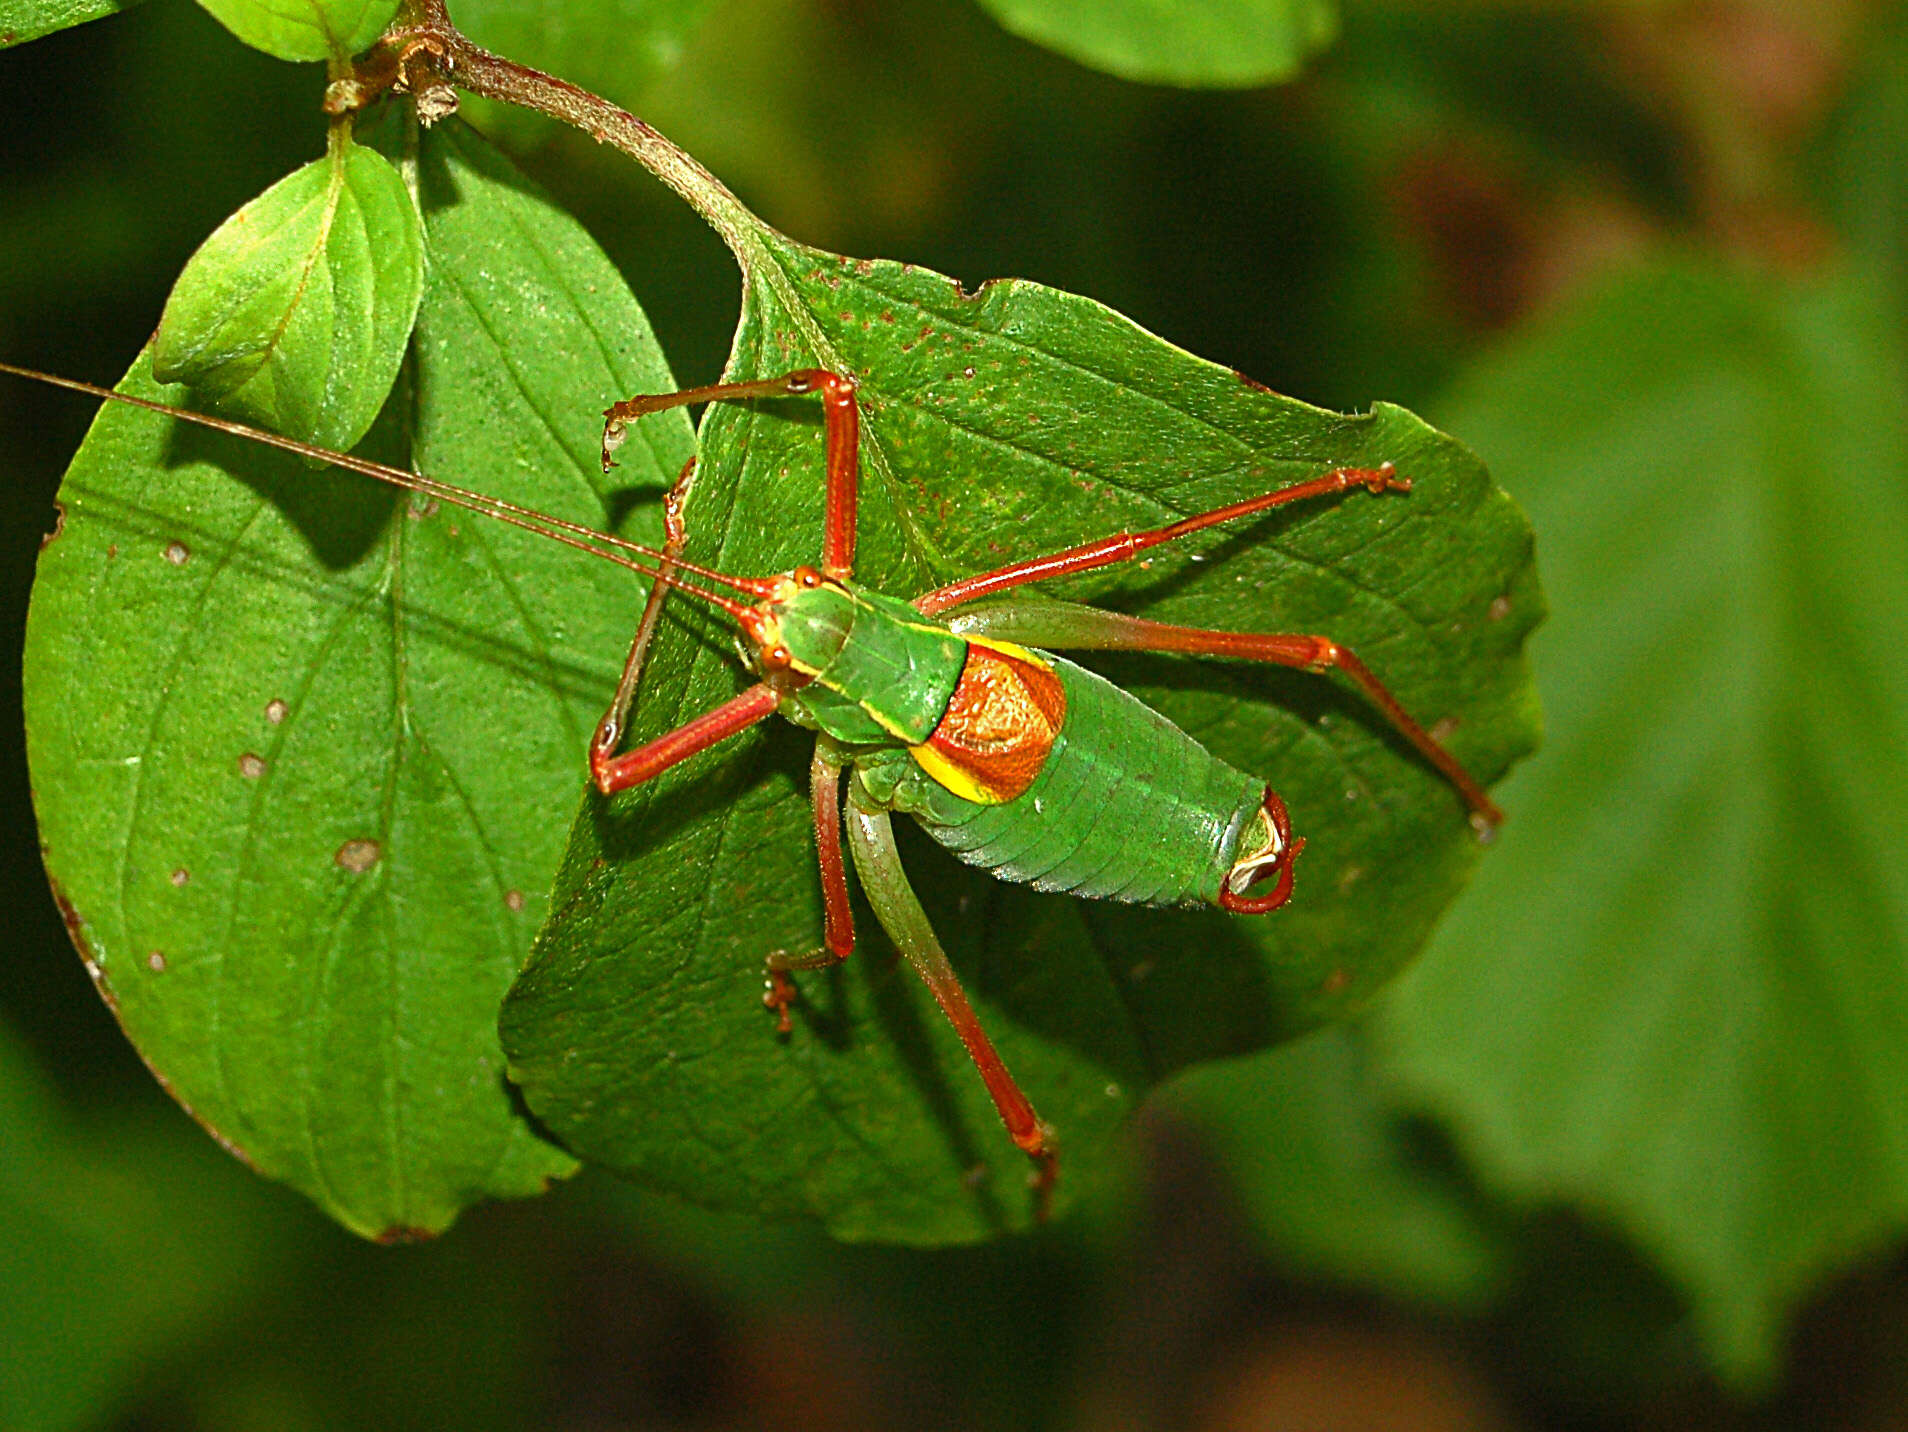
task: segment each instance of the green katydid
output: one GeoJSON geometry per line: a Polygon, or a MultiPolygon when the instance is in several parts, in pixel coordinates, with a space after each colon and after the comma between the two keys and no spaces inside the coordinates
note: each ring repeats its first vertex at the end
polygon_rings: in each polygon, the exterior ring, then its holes
{"type": "Polygon", "coordinates": [[[766,1002],[787,1034],[796,973],[845,960],[855,943],[842,845],[844,775],[851,856],[875,918],[916,969],[964,1043],[1012,1139],[1032,1160],[1041,1208],[1056,1177],[1055,1137],[1003,1064],[968,1001],[901,869],[889,817],[901,810],[956,856],[1001,878],[1075,895],[1157,905],[1214,905],[1242,916],[1270,912],[1289,899],[1303,840],[1293,834],[1285,804],[1266,782],[1228,766],[1128,692],[1044,649],[1126,649],[1216,655],[1347,675],[1390,723],[1450,784],[1482,836],[1502,817],[1482,788],[1353,654],[1324,636],[1238,633],[1174,626],[1087,607],[984,602],[1029,584],[1124,562],[1166,542],[1275,507],[1363,487],[1376,496],[1410,489],[1392,467],[1342,468],[1151,530],[1114,536],[972,576],[905,601],[854,582],[860,420],[854,379],[821,369],[630,399],[608,410],[603,463],[635,418],[682,404],[820,394],[826,418],[826,505],[820,564],[766,577],[738,577],[685,562],[679,502],[666,504],[666,546],[656,550],[410,472],[95,387],[0,364],[0,370],[147,408],[293,451],[541,533],[654,579],[617,691],[590,744],[589,768],[604,795],[641,783],[776,712],[817,732],[810,787],[823,895],[824,945],[818,952],[769,956],[766,1002]],[[757,684],[712,711],[633,750],[621,751],[624,724],[670,587],[728,612],[744,633],[757,684]]]}

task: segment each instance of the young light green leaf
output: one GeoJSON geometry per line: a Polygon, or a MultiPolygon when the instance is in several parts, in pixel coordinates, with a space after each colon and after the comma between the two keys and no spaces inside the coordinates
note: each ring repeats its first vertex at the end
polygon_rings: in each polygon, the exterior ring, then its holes
{"type": "Polygon", "coordinates": [[[1295,77],[1307,60],[1330,44],[1337,34],[1336,0],[979,0],[1005,29],[1081,63],[1128,80],[1191,87],[1247,87],[1274,83],[1295,77]]]}
{"type": "MultiPolygon", "coordinates": [[[[1408,496],[1358,494],[1156,553],[1152,562],[1070,582],[1061,593],[1206,627],[1324,631],[1349,643],[1488,781],[1535,744],[1536,714],[1520,644],[1542,613],[1526,524],[1467,451],[1397,408],[1347,418],[1280,397],[1171,346],[1090,300],[1029,283],[1001,281],[970,296],[949,279],[908,265],[837,258],[763,235],[730,371],[745,378],[816,363],[857,375],[865,419],[859,579],[898,594],[1124,529],[1138,530],[1343,464],[1394,460],[1417,484],[1408,496]]],[[[859,953],[834,974],[808,977],[795,1036],[778,1042],[759,1003],[764,955],[819,945],[819,897],[805,793],[806,744],[790,727],[761,727],[608,806],[591,800],[573,831],[549,923],[504,1009],[505,1049],[534,1112],[583,1156],[705,1204],[824,1219],[838,1235],[933,1244],[982,1237],[1030,1218],[1017,1154],[952,1032],[864,916],[859,953]]],[[[1120,1120],[1154,1079],[1194,1061],[1260,1047],[1347,1011],[1414,953],[1480,853],[1455,795],[1348,692],[1310,674],[1144,657],[1097,663],[1236,765],[1275,780],[1308,840],[1293,904],[1259,920],[1048,897],[986,878],[921,842],[902,846],[910,876],[1008,1065],[1062,1137],[1062,1200],[1098,1181],[1120,1120]]],[[[727,570],[760,574],[819,556],[822,434],[812,401],[715,406],[703,424],[701,472],[686,509],[692,557],[727,570]]],[[[658,648],[634,739],[677,725],[733,693],[743,679],[720,628],[688,612],[658,648]]]]}
{"type": "MultiPolygon", "coordinates": [[[[611,689],[642,589],[626,573],[510,527],[117,406],[103,411],[63,486],[64,528],[42,553],[27,636],[26,705],[33,784],[44,850],[78,946],[133,1042],[182,1103],[260,1171],[295,1185],[347,1226],[374,1237],[437,1230],[479,1198],[530,1194],[574,1165],[524,1121],[503,1077],[495,1010],[535,931],[581,778],[589,734],[611,689]]],[[[450,125],[426,135],[414,167],[431,260],[407,384],[371,438],[380,452],[508,499],[601,528],[613,493],[641,536],[660,536],[655,499],[692,448],[680,413],[649,423],[611,484],[598,465],[599,410],[618,394],[670,386],[670,375],[634,299],[587,235],[469,132],[450,125]]],[[[149,381],[142,360],[128,386],[178,400],[149,381]]]]}
{"type": "Polygon", "coordinates": [[[307,61],[344,58],[370,47],[395,16],[398,0],[198,0],[202,6],[243,42],[283,60],[307,61]]]}
{"type": "Polygon", "coordinates": [[[1789,1314],[1825,1278],[1908,1231],[1908,868],[1898,856],[1908,845],[1908,426],[1900,332],[1876,290],[1849,280],[1789,289],[1690,266],[1639,274],[1475,372],[1445,408],[1536,513],[1560,616],[1537,653],[1552,724],[1547,757],[1512,783],[1502,849],[1388,1008],[1397,1075],[1420,1102],[1447,1116],[1489,1183],[1528,1200],[1565,1201],[1619,1225],[1688,1292],[1713,1359],[1739,1385],[1767,1383],[1789,1314]]]}
{"type": "Polygon", "coordinates": [[[0,0],[0,50],[20,44],[130,8],[137,0],[0,0]]]}
{"type": "Polygon", "coordinates": [[[395,379],[416,315],[424,278],[423,242],[417,209],[401,175],[382,154],[344,139],[340,147],[281,180],[222,224],[189,260],[168,301],[155,341],[153,367],[159,381],[185,383],[210,410],[327,447],[348,449],[367,433],[395,379]]]}

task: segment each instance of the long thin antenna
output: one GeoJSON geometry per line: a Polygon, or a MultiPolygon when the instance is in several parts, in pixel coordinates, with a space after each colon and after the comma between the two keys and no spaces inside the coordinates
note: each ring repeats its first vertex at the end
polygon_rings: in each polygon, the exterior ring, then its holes
{"type": "Polygon", "coordinates": [[[176,407],[76,380],[0,361],[0,372],[105,400],[133,406],[339,467],[402,489],[430,496],[537,534],[673,586],[736,615],[742,610],[735,603],[681,581],[678,577],[638,563],[620,554],[634,553],[727,585],[752,596],[766,596],[768,584],[764,579],[739,578],[665,555],[657,549],[501,499],[359,456],[334,451],[238,422],[176,407]]]}

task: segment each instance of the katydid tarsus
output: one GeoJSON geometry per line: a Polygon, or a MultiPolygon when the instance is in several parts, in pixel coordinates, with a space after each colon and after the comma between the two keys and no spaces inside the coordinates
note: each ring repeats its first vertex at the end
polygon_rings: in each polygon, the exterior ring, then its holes
{"type": "Polygon", "coordinates": [[[900,866],[889,815],[900,810],[965,862],[1043,890],[1150,905],[1212,905],[1241,916],[1264,914],[1287,902],[1304,842],[1271,784],[1229,766],[1128,692],[1051,651],[1055,649],[1119,649],[1220,656],[1346,676],[1384,718],[1448,783],[1481,836],[1502,818],[1484,790],[1351,652],[1323,635],[1235,632],[1178,626],[1071,603],[1018,604],[1001,596],[1030,584],[1127,562],[1160,545],[1276,507],[1364,488],[1375,497],[1409,492],[1410,482],[1390,467],[1340,468],[1147,531],[1126,532],[954,581],[906,601],[854,581],[860,418],[854,378],[822,369],[627,399],[606,412],[604,467],[633,420],[682,404],[819,395],[825,412],[826,492],[819,564],[763,577],[736,576],[686,562],[680,502],[694,459],[665,505],[665,547],[653,549],[434,479],[214,418],[0,363],[0,371],[143,407],[301,454],[535,531],[653,579],[615,694],[591,741],[587,764],[604,796],[640,784],[775,713],[817,733],[809,781],[825,923],[820,950],[768,955],[766,1004],[787,1036],[797,974],[845,960],[855,945],[843,840],[844,777],[847,843],[865,896],[881,927],[921,976],[970,1055],[1012,1139],[1033,1161],[1037,1208],[1044,1208],[1057,1173],[1056,1136],[1011,1076],[971,1006],[900,866]],[[669,733],[624,751],[625,722],[670,588],[722,609],[739,625],[756,682],[736,697],[669,733]]]}

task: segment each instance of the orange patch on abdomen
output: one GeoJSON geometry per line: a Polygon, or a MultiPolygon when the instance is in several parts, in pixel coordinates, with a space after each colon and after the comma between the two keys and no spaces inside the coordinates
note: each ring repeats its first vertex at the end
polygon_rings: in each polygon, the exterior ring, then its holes
{"type": "Polygon", "coordinates": [[[1024,792],[1040,771],[1060,729],[1066,710],[1065,693],[1058,675],[1044,664],[971,641],[961,676],[939,725],[924,746],[940,760],[923,760],[924,768],[957,794],[987,804],[1005,803],[1024,792]]]}

